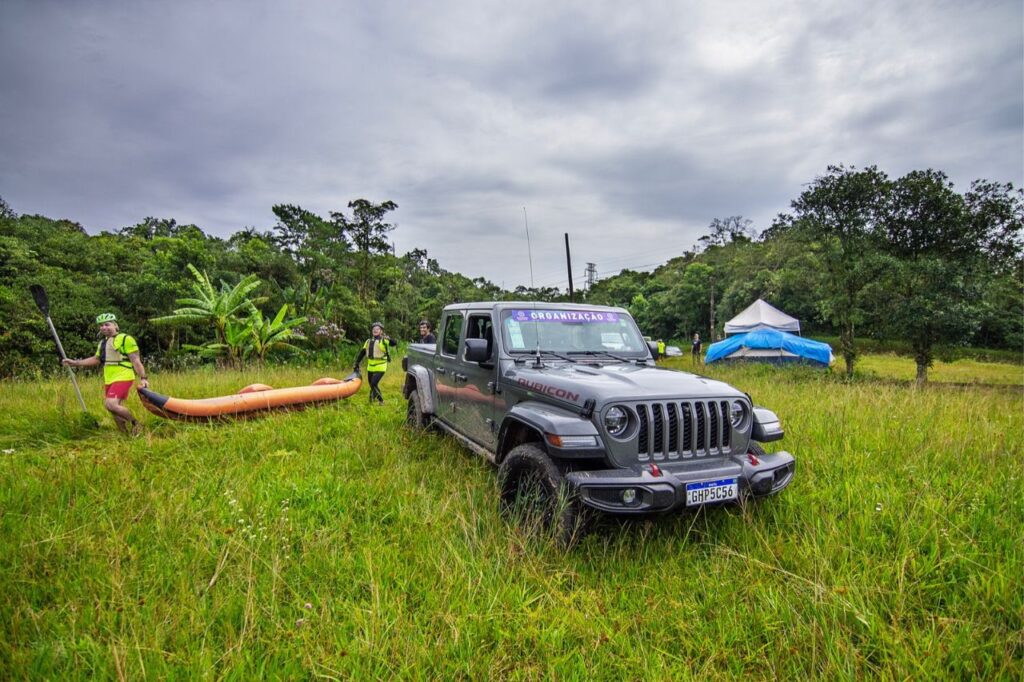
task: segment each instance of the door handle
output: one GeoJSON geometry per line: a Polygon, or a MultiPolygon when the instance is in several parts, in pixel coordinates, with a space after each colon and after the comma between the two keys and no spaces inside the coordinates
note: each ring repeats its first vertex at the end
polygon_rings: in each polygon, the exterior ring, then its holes
{"type": "Polygon", "coordinates": [[[435,372],[442,375],[446,374],[446,369],[443,367],[435,367],[435,372]]]}
{"type": "Polygon", "coordinates": [[[458,373],[455,373],[453,376],[456,381],[466,381],[468,377],[466,375],[458,373]]]}

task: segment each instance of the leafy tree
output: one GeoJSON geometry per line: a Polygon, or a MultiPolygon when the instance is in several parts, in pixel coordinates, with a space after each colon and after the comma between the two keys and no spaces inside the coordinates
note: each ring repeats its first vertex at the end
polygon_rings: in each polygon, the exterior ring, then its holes
{"type": "Polygon", "coordinates": [[[1010,183],[997,183],[984,180],[976,180],[964,197],[969,223],[969,230],[963,241],[963,248],[970,252],[975,246],[987,257],[987,261],[999,274],[1009,274],[1019,268],[1024,237],[1024,189],[1017,189],[1010,183]]]}
{"type": "Polygon", "coordinates": [[[893,334],[910,340],[917,368],[917,384],[926,383],[928,368],[934,363],[934,347],[965,339],[978,318],[976,280],[970,271],[975,249],[964,243],[971,231],[962,197],[956,193],[944,174],[929,170],[913,172],[893,182],[889,212],[884,228],[883,250],[892,257],[887,274],[886,307],[888,326],[893,334]]]}
{"type": "Polygon", "coordinates": [[[983,317],[986,284],[1020,247],[1011,218],[1020,208],[1014,206],[1012,188],[976,182],[969,201],[955,192],[945,173],[930,170],[910,172],[895,182],[885,231],[884,250],[892,258],[887,287],[890,328],[893,335],[909,339],[914,352],[918,384],[924,384],[936,353],[954,345],[964,345],[983,317]]]}
{"type": "Polygon", "coordinates": [[[827,174],[819,177],[791,204],[794,214],[779,217],[774,228],[777,232],[794,230],[816,254],[823,271],[819,296],[820,312],[840,331],[840,351],[845,360],[847,376],[852,376],[856,357],[854,338],[857,325],[864,321],[868,313],[865,302],[865,290],[881,270],[881,262],[877,255],[877,234],[880,223],[884,220],[891,183],[883,172],[872,166],[859,171],[852,167],[829,166],[827,174]]]}
{"type": "Polygon", "coordinates": [[[1,196],[0,198],[0,220],[13,220],[17,218],[17,214],[1,196]]]}
{"type": "Polygon", "coordinates": [[[717,218],[713,219],[709,226],[710,233],[699,238],[698,242],[706,248],[713,246],[724,246],[730,242],[745,241],[752,241],[756,234],[752,227],[752,221],[737,215],[721,219],[717,218]]]}
{"type": "Polygon", "coordinates": [[[356,250],[356,280],[360,299],[364,304],[368,302],[373,288],[373,271],[372,264],[375,256],[386,254],[392,250],[387,236],[395,227],[391,224],[383,221],[386,214],[398,208],[397,204],[391,201],[374,204],[364,199],[356,199],[347,205],[353,212],[352,218],[347,218],[343,212],[331,212],[332,222],[338,227],[339,231],[350,239],[356,250]]]}
{"type": "Polygon", "coordinates": [[[275,243],[294,259],[307,279],[309,287],[314,290],[334,280],[333,272],[344,260],[350,248],[343,226],[334,221],[328,221],[313,213],[298,206],[289,204],[278,204],[271,208],[278,221],[273,230],[275,243]]]}
{"type": "Polygon", "coordinates": [[[147,240],[151,240],[160,237],[169,238],[186,237],[203,239],[205,235],[200,228],[194,225],[178,225],[175,219],[159,219],[152,217],[148,217],[141,222],[133,226],[125,227],[118,231],[119,235],[147,240]]]}
{"type": "Polygon", "coordinates": [[[647,282],[652,276],[648,273],[624,269],[615,276],[598,281],[587,293],[587,301],[601,305],[628,306],[633,299],[643,291],[647,282]]]}

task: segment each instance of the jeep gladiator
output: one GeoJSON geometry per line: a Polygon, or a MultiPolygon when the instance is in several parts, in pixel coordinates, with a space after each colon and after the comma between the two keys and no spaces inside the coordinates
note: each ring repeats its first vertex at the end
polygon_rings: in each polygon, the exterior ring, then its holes
{"type": "Polygon", "coordinates": [[[768,454],[756,443],[780,440],[784,433],[774,412],[753,405],[749,396],[721,381],[655,366],[651,349],[626,309],[591,305],[515,302],[453,304],[443,310],[436,344],[411,344],[402,365],[406,372],[403,394],[407,400],[407,423],[414,428],[438,427],[499,467],[501,506],[506,512],[521,504],[527,493],[540,498],[529,503],[540,510],[544,524],[567,539],[577,530],[584,508],[619,514],[647,514],[776,494],[790,484],[796,468],[793,456],[783,450],[768,454]]]}

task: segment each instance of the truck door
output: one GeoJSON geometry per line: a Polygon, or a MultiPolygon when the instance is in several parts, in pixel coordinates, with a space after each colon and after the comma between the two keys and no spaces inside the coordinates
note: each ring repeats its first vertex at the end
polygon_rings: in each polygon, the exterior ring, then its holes
{"type": "Polygon", "coordinates": [[[465,344],[463,343],[459,353],[459,365],[454,376],[456,389],[456,412],[455,419],[460,431],[485,447],[493,450],[497,441],[497,434],[493,426],[494,413],[496,365],[492,359],[497,355],[494,349],[492,316],[489,311],[469,312],[464,339],[487,339],[490,351],[491,361],[483,363],[469,362],[465,360],[465,344]]]}
{"type": "Polygon", "coordinates": [[[458,387],[455,382],[455,374],[459,368],[460,341],[464,319],[464,315],[460,312],[451,312],[443,319],[439,342],[437,346],[438,351],[434,357],[434,373],[437,396],[436,415],[446,422],[454,424],[454,417],[456,410],[456,392],[458,387]]]}

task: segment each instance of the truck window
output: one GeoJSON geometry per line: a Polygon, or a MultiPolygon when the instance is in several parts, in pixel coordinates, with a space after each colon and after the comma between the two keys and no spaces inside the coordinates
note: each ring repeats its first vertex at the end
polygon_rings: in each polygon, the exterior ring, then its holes
{"type": "Polygon", "coordinates": [[[488,356],[490,357],[493,353],[493,326],[490,314],[471,314],[469,317],[466,334],[466,339],[471,339],[475,338],[488,340],[488,356]]]}
{"type": "Polygon", "coordinates": [[[566,353],[606,352],[610,350],[633,357],[645,356],[648,352],[631,317],[627,314],[610,310],[560,309],[531,308],[516,310],[504,310],[501,314],[501,332],[504,336],[505,348],[511,353],[529,352],[535,349],[566,353]]]}
{"type": "Polygon", "coordinates": [[[445,322],[445,327],[442,336],[442,354],[452,356],[457,355],[459,346],[459,340],[461,332],[463,317],[462,313],[455,313],[448,316],[445,322]]]}

